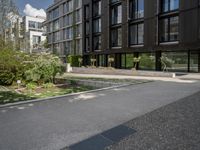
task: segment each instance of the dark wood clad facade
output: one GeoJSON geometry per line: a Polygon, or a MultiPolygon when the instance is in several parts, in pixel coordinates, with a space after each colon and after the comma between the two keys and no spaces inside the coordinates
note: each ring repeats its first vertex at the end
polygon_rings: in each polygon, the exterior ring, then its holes
{"type": "MultiPolygon", "coordinates": [[[[141,67],[141,69],[154,70],[158,70],[158,71],[162,69],[160,61],[160,57],[164,55],[168,56],[170,58],[177,63],[172,71],[181,71],[200,72],[200,4],[200,0],[179,0],[179,8],[173,11],[165,13],[161,13],[161,4],[162,0],[144,0],[144,17],[130,22],[130,0],[120,0],[112,4],[109,0],[101,0],[101,15],[99,16],[101,19],[101,49],[97,50],[94,50],[94,46],[93,19],[94,21],[93,12],[93,5],[97,0],[83,0],[83,18],[87,17],[85,16],[85,7],[89,5],[89,17],[87,20],[89,23],[90,34],[86,35],[86,20],[84,18],[83,24],[83,49],[84,61],[85,65],[90,65],[90,58],[96,58],[97,60],[96,66],[107,66],[108,62],[108,57],[114,57],[115,59],[113,66],[117,68],[131,68],[131,65],[127,65],[130,54],[134,57],[142,56],[140,57],[147,58],[145,54],[154,59],[155,64],[151,67],[141,67]],[[176,41],[162,42],[160,40],[160,23],[162,19],[173,17],[174,16],[178,16],[178,38],[176,41]],[[111,46],[111,30],[115,27],[111,27],[111,9],[114,5],[118,5],[118,2],[122,7],[122,22],[117,26],[120,26],[122,31],[121,40],[122,44],[118,47],[111,46]],[[134,45],[130,45],[130,24],[135,24],[140,23],[144,23],[144,29],[143,44],[134,45]],[[86,36],[88,36],[89,40],[89,47],[86,51],[86,36]]],[[[145,61],[143,65],[145,66],[145,61]]]]}

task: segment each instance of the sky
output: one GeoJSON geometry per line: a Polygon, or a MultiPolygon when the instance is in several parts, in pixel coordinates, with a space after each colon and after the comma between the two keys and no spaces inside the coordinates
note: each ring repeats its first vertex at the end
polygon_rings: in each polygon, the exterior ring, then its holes
{"type": "Polygon", "coordinates": [[[35,13],[38,9],[38,12],[35,14],[42,14],[43,16],[43,12],[39,10],[41,9],[45,10],[49,5],[53,4],[53,0],[14,0],[16,4],[19,9],[21,15],[28,15],[26,14],[31,15],[29,14],[34,15],[34,11],[35,13]],[[25,7],[28,3],[29,4],[27,8],[26,6],[26,12],[24,12],[25,7]]]}

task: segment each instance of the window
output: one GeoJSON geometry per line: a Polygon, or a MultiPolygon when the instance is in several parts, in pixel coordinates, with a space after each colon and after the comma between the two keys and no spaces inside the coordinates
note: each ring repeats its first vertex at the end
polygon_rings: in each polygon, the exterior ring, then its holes
{"type": "Polygon", "coordinates": [[[96,19],[94,20],[93,21],[93,31],[94,33],[98,33],[101,32],[101,19],[96,19]]]}
{"type": "Polygon", "coordinates": [[[56,42],[60,40],[60,32],[58,31],[59,32],[55,32],[54,35],[54,42],[56,42]]]}
{"type": "Polygon", "coordinates": [[[66,29],[65,28],[64,37],[66,39],[72,39],[73,37],[73,29],[74,28],[70,27],[66,29]]]}
{"type": "Polygon", "coordinates": [[[160,21],[160,42],[168,42],[177,41],[179,36],[179,17],[177,16],[175,17],[173,17],[165,18],[161,20],[160,21]]]}
{"type": "Polygon", "coordinates": [[[144,0],[130,0],[129,12],[130,14],[129,15],[130,19],[137,19],[145,17],[144,16],[144,0]]]}
{"type": "Polygon", "coordinates": [[[90,48],[90,41],[89,37],[86,37],[85,40],[85,52],[89,52],[90,48]]]}
{"type": "Polygon", "coordinates": [[[81,0],[75,0],[75,8],[80,8],[81,6],[81,0]]]}
{"type": "Polygon", "coordinates": [[[90,28],[89,21],[86,21],[85,24],[85,34],[88,35],[90,34],[90,28]]]}
{"type": "Polygon", "coordinates": [[[76,25],[76,31],[75,29],[76,33],[75,32],[76,36],[77,37],[81,37],[82,27],[80,24],[78,25],[76,25]]]}
{"type": "Polygon", "coordinates": [[[140,53],[139,55],[140,59],[141,57],[139,65],[139,69],[144,70],[155,70],[156,64],[156,60],[155,53],[140,53]]]}
{"type": "Polygon", "coordinates": [[[161,3],[161,12],[164,12],[162,13],[167,12],[173,11],[179,9],[179,0],[162,0],[161,3]]]}
{"type": "Polygon", "coordinates": [[[58,18],[59,16],[59,8],[55,8],[57,9],[54,9],[53,14],[53,18],[58,18]]]}
{"type": "Polygon", "coordinates": [[[36,29],[42,29],[42,23],[33,21],[29,21],[29,28],[36,29]]]}
{"type": "Polygon", "coordinates": [[[93,46],[94,50],[101,50],[101,36],[99,34],[98,36],[94,36],[93,39],[93,46]]]}
{"type": "Polygon", "coordinates": [[[54,44],[53,48],[53,52],[54,54],[58,54],[59,53],[60,45],[58,44],[54,44]]]}
{"type": "Polygon", "coordinates": [[[140,24],[138,24],[130,25],[130,45],[136,45],[143,44],[144,42],[144,24],[142,23],[140,24]]]}
{"type": "Polygon", "coordinates": [[[65,52],[66,54],[70,54],[72,49],[72,41],[67,41],[69,42],[65,42],[65,52]]]}
{"type": "Polygon", "coordinates": [[[122,31],[121,27],[117,28],[113,28],[111,31],[111,46],[114,47],[121,47],[122,43],[122,31]]]}
{"type": "Polygon", "coordinates": [[[77,10],[75,13],[75,19],[76,23],[80,22],[81,20],[81,10],[77,10]]]}
{"type": "Polygon", "coordinates": [[[67,13],[73,11],[73,2],[74,1],[70,0],[64,4],[64,13],[67,13]]]}
{"type": "Polygon", "coordinates": [[[38,36],[33,35],[33,45],[38,44],[41,42],[41,38],[42,37],[38,36]]]}
{"type": "Polygon", "coordinates": [[[96,16],[100,16],[101,14],[101,1],[96,1],[95,3],[94,1],[93,8],[93,16],[95,17],[96,16]]]}
{"type": "Polygon", "coordinates": [[[89,5],[85,5],[84,8],[84,13],[85,19],[89,19],[90,15],[89,9],[89,5]]]}
{"type": "Polygon", "coordinates": [[[122,22],[122,5],[116,5],[112,7],[111,10],[111,24],[113,25],[118,24],[122,22]]]}
{"type": "Polygon", "coordinates": [[[54,30],[58,30],[59,28],[59,20],[56,20],[53,24],[53,28],[54,30]]]}
{"type": "Polygon", "coordinates": [[[99,66],[105,67],[106,65],[106,56],[104,55],[99,55],[99,60],[98,58],[99,62],[99,66]]]}
{"type": "Polygon", "coordinates": [[[73,21],[73,14],[71,13],[67,15],[64,17],[64,26],[68,26],[72,25],[73,21]]]}
{"type": "Polygon", "coordinates": [[[112,3],[120,2],[120,0],[111,0],[111,4],[112,3]]]}

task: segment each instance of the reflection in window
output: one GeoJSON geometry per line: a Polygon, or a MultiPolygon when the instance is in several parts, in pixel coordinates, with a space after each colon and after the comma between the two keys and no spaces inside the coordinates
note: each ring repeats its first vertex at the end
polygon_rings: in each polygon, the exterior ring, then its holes
{"type": "Polygon", "coordinates": [[[161,3],[161,11],[163,12],[167,12],[179,9],[179,0],[162,0],[161,3]]]}
{"type": "Polygon", "coordinates": [[[129,9],[130,9],[129,13],[130,11],[129,17],[130,15],[130,19],[137,19],[145,17],[144,16],[144,0],[130,0],[129,9]]]}
{"type": "Polygon", "coordinates": [[[111,10],[111,24],[113,25],[118,24],[122,22],[122,5],[116,5],[112,7],[111,10]]]}
{"type": "Polygon", "coordinates": [[[114,47],[121,47],[122,43],[122,29],[120,28],[113,28],[111,31],[111,46],[114,47]]]}
{"type": "Polygon", "coordinates": [[[130,25],[130,45],[136,45],[143,44],[144,42],[144,24],[142,23],[143,24],[138,24],[130,25]]]}
{"type": "Polygon", "coordinates": [[[161,20],[160,21],[160,42],[167,42],[176,41],[178,40],[179,32],[179,17],[177,16],[175,17],[173,17],[165,18],[161,20]]]}

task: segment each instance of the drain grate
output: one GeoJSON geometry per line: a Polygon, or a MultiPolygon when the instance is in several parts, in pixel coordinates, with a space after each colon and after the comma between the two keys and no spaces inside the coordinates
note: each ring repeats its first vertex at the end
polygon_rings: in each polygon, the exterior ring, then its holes
{"type": "Polygon", "coordinates": [[[104,150],[106,147],[111,145],[135,133],[137,131],[133,129],[123,125],[121,125],[106,131],[102,133],[92,137],[83,141],[73,145],[69,147],[69,150],[104,150]]]}
{"type": "Polygon", "coordinates": [[[126,126],[122,125],[121,125],[119,126],[118,126],[102,133],[101,135],[102,135],[108,139],[112,140],[114,142],[118,142],[126,137],[131,135],[135,133],[137,131],[135,130],[134,130],[126,126]]]}

